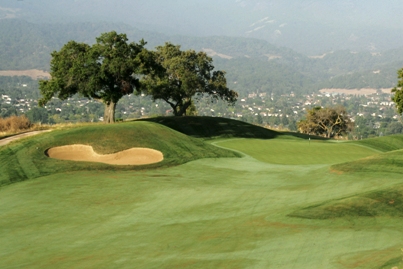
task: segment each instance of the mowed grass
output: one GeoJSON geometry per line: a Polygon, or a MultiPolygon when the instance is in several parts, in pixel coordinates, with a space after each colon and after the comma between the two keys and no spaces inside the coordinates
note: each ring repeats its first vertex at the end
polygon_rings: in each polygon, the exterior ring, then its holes
{"type": "MultiPolygon", "coordinates": [[[[199,158],[186,162],[178,160],[176,166],[169,165],[144,169],[101,169],[62,171],[0,188],[0,268],[331,268],[382,268],[403,267],[401,252],[403,245],[403,220],[400,214],[403,180],[399,171],[381,169],[333,172],[335,163],[348,161],[372,154],[387,159],[393,152],[382,154],[367,147],[358,146],[348,143],[312,142],[307,146],[317,145],[316,153],[321,154],[321,158],[314,158],[307,154],[305,164],[294,164],[295,151],[308,151],[305,140],[275,138],[271,140],[243,139],[210,142],[219,146],[230,146],[249,155],[240,158],[199,158]],[[329,215],[328,209],[335,204],[341,208],[363,199],[378,201],[376,214],[353,214],[351,210],[337,211],[337,215],[329,215]],[[267,160],[256,160],[269,153],[280,158],[279,154],[289,154],[280,164],[267,160]],[[361,149],[367,151],[343,159],[334,147],[342,146],[346,156],[361,149]],[[306,213],[309,208],[316,208],[316,217],[298,216],[295,213],[306,213]],[[293,150],[283,151],[284,143],[291,143],[293,150]],[[326,153],[334,153],[334,157],[326,157],[326,153]],[[257,149],[248,153],[248,147],[257,149]],[[325,164],[323,158],[328,158],[325,164]]],[[[365,209],[372,208],[369,202],[365,209]]]]}
{"type": "Polygon", "coordinates": [[[377,151],[369,147],[363,147],[359,145],[351,143],[335,142],[315,140],[297,139],[282,139],[260,140],[242,139],[244,140],[231,140],[218,143],[218,145],[228,148],[240,151],[255,158],[260,161],[275,164],[302,165],[315,164],[331,164],[352,161],[375,154],[377,151]]]}
{"type": "Polygon", "coordinates": [[[215,147],[200,140],[185,135],[159,124],[148,122],[131,122],[109,125],[100,124],[57,130],[25,139],[0,147],[0,186],[16,182],[56,173],[89,170],[111,170],[118,171],[122,170],[147,169],[176,165],[201,158],[240,157],[237,153],[215,147]],[[81,144],[93,146],[94,150],[100,154],[114,153],[134,147],[143,147],[155,149],[161,151],[165,159],[160,163],[144,166],[116,166],[98,163],[65,161],[48,158],[45,154],[46,150],[52,147],[73,144],[81,144]]]}

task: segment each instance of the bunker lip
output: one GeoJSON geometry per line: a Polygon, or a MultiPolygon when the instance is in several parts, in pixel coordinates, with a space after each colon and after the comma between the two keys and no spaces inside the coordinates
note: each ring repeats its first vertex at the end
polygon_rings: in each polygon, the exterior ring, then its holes
{"type": "Polygon", "coordinates": [[[57,147],[50,148],[45,151],[45,153],[48,157],[61,160],[79,161],[92,162],[97,162],[109,164],[114,165],[143,165],[157,163],[163,161],[163,155],[160,151],[148,148],[133,148],[122,151],[115,153],[102,155],[95,152],[91,146],[79,144],[75,144],[71,145],[68,145],[57,147]]]}

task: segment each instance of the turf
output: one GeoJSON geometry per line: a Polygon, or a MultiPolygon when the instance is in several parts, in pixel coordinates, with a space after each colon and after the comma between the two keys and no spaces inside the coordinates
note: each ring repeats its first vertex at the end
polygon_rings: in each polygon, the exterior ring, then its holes
{"type": "MultiPolygon", "coordinates": [[[[400,151],[379,154],[379,148],[371,149],[370,145],[360,146],[350,143],[312,142],[282,135],[270,140],[251,139],[211,140],[212,145],[201,144],[206,150],[215,146],[228,146],[244,153],[244,158],[225,158],[229,151],[223,151],[222,157],[203,158],[199,155],[192,160],[171,154],[175,164],[138,170],[106,168],[57,172],[0,188],[0,268],[330,268],[383,268],[402,267],[402,200],[403,184],[400,171],[377,169],[333,172],[337,162],[361,162],[356,159],[371,155],[386,160],[392,156],[398,156],[400,151]],[[329,216],[329,208],[356,208],[361,205],[366,210],[336,210],[338,215],[329,216]],[[295,152],[306,154],[297,162],[295,152]],[[345,156],[338,151],[341,146],[345,156]]],[[[50,137],[43,135],[23,141],[23,145],[47,143],[56,144],[52,137],[59,137],[68,142],[76,139],[72,130],[49,133],[50,137]]],[[[26,158],[23,151],[16,158],[16,165],[25,168],[21,173],[41,173],[41,167],[35,166],[36,160],[26,158]],[[39,172],[28,168],[37,167],[39,172]]],[[[99,150],[109,151],[107,138],[98,138],[99,150]]],[[[143,128],[142,123],[130,123],[132,129],[143,128]]],[[[158,124],[147,122],[149,128],[162,128],[158,124]]],[[[90,136],[95,135],[96,128],[92,131],[80,130],[90,136]]],[[[9,157],[14,155],[0,151],[0,157],[5,153],[9,157]]],[[[74,169],[73,163],[67,163],[74,169]]]]}
{"type": "Polygon", "coordinates": [[[381,171],[386,172],[403,173],[403,150],[395,150],[397,151],[386,152],[386,153],[374,155],[369,157],[354,161],[338,164],[333,165],[332,168],[334,171],[343,172],[357,173],[362,172],[377,172],[381,171]]]}
{"type": "Polygon", "coordinates": [[[382,152],[386,152],[396,150],[402,149],[403,147],[403,135],[399,134],[401,135],[382,136],[384,137],[372,138],[363,140],[355,141],[354,143],[369,147],[378,150],[382,152]]]}
{"type": "Polygon", "coordinates": [[[221,146],[237,150],[245,153],[261,161],[276,164],[300,165],[317,164],[328,164],[344,162],[355,160],[372,155],[378,152],[368,147],[364,147],[351,143],[335,143],[324,141],[313,140],[291,139],[256,140],[247,139],[241,140],[231,140],[224,142],[218,144],[221,146]]]}
{"type": "Polygon", "coordinates": [[[396,217],[403,218],[403,185],[399,185],[392,188],[373,191],[369,193],[361,194],[324,203],[299,210],[289,215],[289,216],[314,219],[328,219],[352,217],[396,217]]]}
{"type": "Polygon", "coordinates": [[[15,182],[55,173],[88,170],[112,170],[117,171],[122,170],[145,169],[163,167],[181,164],[190,161],[201,158],[238,157],[239,154],[223,149],[218,148],[206,143],[201,140],[189,137],[164,126],[149,122],[132,122],[110,125],[92,125],[53,131],[49,133],[39,135],[0,147],[0,185],[9,184],[15,182]],[[49,158],[44,154],[46,150],[52,147],[72,144],[83,144],[92,146],[97,153],[104,154],[113,153],[134,147],[145,147],[160,150],[164,156],[163,162],[156,164],[144,166],[123,166],[119,167],[98,163],[63,161],[49,158]]]}

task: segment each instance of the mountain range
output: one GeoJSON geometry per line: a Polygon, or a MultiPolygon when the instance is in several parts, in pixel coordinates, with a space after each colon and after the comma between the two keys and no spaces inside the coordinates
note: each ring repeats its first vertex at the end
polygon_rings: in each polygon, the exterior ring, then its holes
{"type": "Polygon", "coordinates": [[[403,18],[401,14],[403,7],[403,2],[399,0],[378,1],[374,0],[222,0],[195,0],[191,1],[183,0],[121,0],[117,1],[97,0],[0,0],[0,18],[16,18],[38,23],[107,22],[129,25],[143,30],[173,35],[184,35],[196,37],[207,36],[229,36],[257,38],[265,40],[277,46],[285,46],[299,52],[313,56],[340,49],[380,51],[403,46],[403,18]]]}
{"type": "Polygon", "coordinates": [[[146,40],[149,50],[168,42],[181,45],[183,49],[203,50],[214,58],[215,67],[227,71],[228,82],[237,91],[311,92],[324,88],[392,88],[396,82],[396,71],[403,67],[403,22],[399,12],[403,7],[403,2],[391,0],[383,4],[373,0],[365,1],[357,0],[323,1],[311,0],[291,1],[225,0],[217,2],[206,0],[187,1],[179,0],[164,1],[158,0],[145,1],[141,0],[112,2],[101,0],[61,0],[54,2],[47,0],[0,0],[0,70],[49,69],[50,53],[59,49],[70,40],[92,44],[101,33],[113,30],[127,34],[130,41],[146,40]]]}

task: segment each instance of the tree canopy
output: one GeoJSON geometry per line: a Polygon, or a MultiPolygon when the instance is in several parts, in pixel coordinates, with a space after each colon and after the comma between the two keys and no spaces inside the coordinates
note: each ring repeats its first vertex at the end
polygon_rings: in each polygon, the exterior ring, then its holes
{"type": "Polygon", "coordinates": [[[306,119],[299,122],[298,125],[298,129],[303,133],[312,134],[322,136],[329,138],[342,135],[352,130],[354,124],[350,119],[344,107],[340,106],[330,108],[326,108],[316,107],[312,109],[307,112],[306,119]]]}
{"type": "Polygon", "coordinates": [[[54,95],[63,100],[76,94],[79,94],[85,97],[98,100],[105,104],[104,122],[111,123],[115,120],[114,115],[116,104],[124,95],[130,94],[139,87],[139,75],[143,74],[149,65],[146,63],[148,51],[144,47],[145,43],[143,39],[138,43],[129,43],[125,34],[118,34],[114,31],[110,32],[104,33],[97,38],[95,44],[91,46],[87,44],[71,41],[64,45],[60,51],[54,51],[51,55],[51,80],[39,80],[39,87],[42,97],[39,101],[39,105],[45,105],[54,95]]]}
{"type": "Polygon", "coordinates": [[[167,43],[163,46],[158,46],[154,54],[155,62],[161,66],[162,70],[151,73],[142,78],[143,90],[153,98],[153,100],[162,99],[172,107],[174,116],[179,116],[186,115],[186,111],[191,105],[194,98],[199,98],[205,95],[209,95],[213,99],[220,99],[226,101],[230,104],[235,104],[238,94],[234,91],[227,88],[225,72],[221,71],[214,71],[213,60],[204,52],[196,52],[193,50],[181,51],[180,46],[167,43]]]}
{"type": "Polygon", "coordinates": [[[392,97],[392,101],[395,102],[396,107],[399,114],[402,114],[403,112],[403,68],[399,70],[398,71],[398,81],[397,86],[392,89],[392,93],[394,93],[394,95],[392,97]]]}

